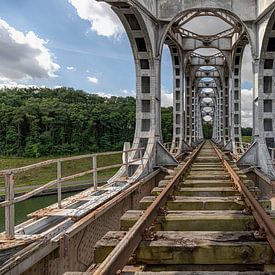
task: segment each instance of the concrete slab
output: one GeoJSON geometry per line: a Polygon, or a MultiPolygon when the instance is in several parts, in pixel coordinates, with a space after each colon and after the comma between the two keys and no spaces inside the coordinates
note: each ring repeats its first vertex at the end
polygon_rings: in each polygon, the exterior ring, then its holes
{"type": "MultiPolygon", "coordinates": [[[[253,216],[243,214],[242,211],[230,211],[224,210],[226,211],[168,211],[166,216],[159,216],[156,221],[154,225],[154,229],[158,231],[164,230],[165,231],[236,231],[257,230],[258,228],[253,216]]],[[[125,213],[121,218],[121,230],[129,230],[129,228],[133,226],[143,213],[143,211],[139,210],[130,210],[125,213]]]]}
{"type": "MultiPolygon", "coordinates": [[[[238,191],[234,189],[231,187],[205,187],[197,188],[193,187],[195,188],[180,188],[173,193],[177,196],[178,196],[207,197],[212,197],[229,196],[233,196],[238,195],[238,191]]],[[[160,194],[164,188],[156,187],[152,190],[151,194],[152,196],[156,196],[160,194]]]]}
{"type": "MultiPolygon", "coordinates": [[[[215,231],[209,232],[195,232],[163,231],[155,233],[155,240],[151,241],[142,241],[136,252],[136,261],[141,264],[159,265],[196,264],[212,264],[216,265],[221,264],[242,264],[246,265],[257,264],[274,264],[273,253],[269,245],[266,241],[260,241],[255,238],[253,232],[219,232],[215,231]]],[[[95,259],[96,263],[101,263],[125,235],[126,231],[110,231],[96,244],[95,251],[95,259]]]]}
{"type": "MultiPolygon", "coordinates": [[[[167,201],[166,205],[169,210],[186,210],[190,211],[197,210],[243,210],[245,206],[243,201],[240,200],[236,197],[194,197],[180,196],[176,196],[173,201],[167,201]]],[[[140,201],[139,206],[139,210],[144,210],[155,200],[155,196],[146,196],[140,201]]]]}

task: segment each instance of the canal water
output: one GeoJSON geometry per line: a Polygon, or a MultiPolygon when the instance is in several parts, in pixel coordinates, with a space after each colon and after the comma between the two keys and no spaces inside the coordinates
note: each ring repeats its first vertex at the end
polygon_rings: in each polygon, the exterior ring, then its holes
{"type": "MultiPolygon", "coordinates": [[[[41,208],[48,206],[57,202],[57,195],[55,194],[53,195],[46,195],[44,196],[31,198],[25,201],[20,202],[15,204],[15,223],[16,225],[21,223],[27,220],[28,219],[27,215],[41,208]]],[[[5,215],[4,208],[0,208],[0,232],[4,231],[5,223],[5,215]]],[[[62,196],[63,199],[67,197],[71,196],[77,193],[78,192],[70,192],[66,193],[63,193],[62,196]]]]}

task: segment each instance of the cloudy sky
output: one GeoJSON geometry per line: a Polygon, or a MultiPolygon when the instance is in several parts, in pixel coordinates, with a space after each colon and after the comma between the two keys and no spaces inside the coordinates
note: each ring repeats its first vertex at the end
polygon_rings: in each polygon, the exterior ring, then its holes
{"type": "MultiPolygon", "coordinates": [[[[84,90],[90,93],[97,93],[103,95],[135,96],[135,72],[132,54],[128,39],[116,16],[107,5],[91,0],[11,0],[0,2],[0,87],[19,85],[17,86],[32,85],[52,87],[65,86],[84,90]]],[[[172,104],[172,84],[171,61],[168,51],[165,47],[163,55],[162,68],[162,101],[165,106],[172,104]]],[[[246,76],[243,82],[244,94],[244,124],[250,124],[251,118],[251,104],[247,104],[248,100],[252,101],[251,85],[250,63],[248,56],[244,72],[246,76]]]]}

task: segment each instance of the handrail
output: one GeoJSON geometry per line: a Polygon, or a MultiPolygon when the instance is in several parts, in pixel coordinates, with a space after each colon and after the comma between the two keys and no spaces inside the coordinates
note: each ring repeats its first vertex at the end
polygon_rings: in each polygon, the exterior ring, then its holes
{"type": "Polygon", "coordinates": [[[50,164],[58,163],[60,161],[64,162],[67,161],[78,160],[87,158],[91,158],[94,156],[105,156],[119,154],[124,152],[122,151],[115,151],[113,152],[107,152],[90,154],[77,156],[68,157],[55,159],[48,160],[40,162],[25,166],[16,168],[1,170],[0,171],[0,176],[3,176],[7,174],[11,173],[15,174],[28,171],[33,169],[49,165],[50,164]]]}
{"type": "Polygon", "coordinates": [[[126,176],[128,179],[129,175],[128,170],[129,164],[136,163],[138,160],[144,169],[144,157],[143,152],[144,148],[134,148],[128,150],[100,153],[90,154],[49,160],[17,168],[2,170],[0,172],[0,176],[5,177],[5,200],[2,202],[0,202],[0,208],[5,206],[5,237],[8,239],[13,239],[15,234],[14,217],[14,204],[28,199],[38,194],[52,186],[57,184],[57,204],[59,209],[63,208],[62,207],[62,183],[66,181],[81,177],[89,174],[93,174],[93,179],[94,191],[97,191],[97,172],[107,170],[114,168],[118,168],[122,166],[126,166],[126,176]],[[55,163],[57,164],[57,175],[55,179],[35,189],[20,196],[16,197],[14,190],[15,182],[14,175],[31,170],[36,168],[40,168],[55,163]],[[63,177],[62,176],[62,162],[70,161],[75,160],[85,159],[86,158],[92,158],[92,169],[86,171],[63,177]],[[125,160],[121,163],[106,166],[102,167],[97,167],[97,156],[106,156],[119,154],[121,153],[125,154],[125,160]],[[129,160],[128,155],[131,152],[139,152],[139,158],[129,160]]]}
{"type": "Polygon", "coordinates": [[[250,148],[251,144],[252,143],[246,142],[242,142],[242,141],[240,142],[234,142],[235,148],[235,149],[232,155],[233,155],[233,158],[237,160],[250,148]]]}

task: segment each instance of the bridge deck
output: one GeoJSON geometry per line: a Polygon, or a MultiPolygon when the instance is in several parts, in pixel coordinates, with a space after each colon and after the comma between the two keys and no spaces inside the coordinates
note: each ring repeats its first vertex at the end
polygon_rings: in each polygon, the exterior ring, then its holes
{"type": "MultiPolygon", "coordinates": [[[[97,195],[89,190],[62,203],[64,209],[58,209],[55,205],[31,214],[32,219],[17,227],[16,239],[1,243],[0,274],[61,274],[70,270],[86,271],[89,265],[88,274],[116,274],[116,270],[122,270],[122,274],[155,274],[160,271],[164,274],[197,274],[236,274],[240,271],[244,274],[266,274],[270,271],[274,271],[274,235],[275,231],[273,222],[274,216],[265,217],[265,212],[259,212],[259,206],[250,203],[260,194],[253,181],[249,180],[238,168],[234,162],[224,160],[225,156],[209,141],[196,149],[183,161],[173,169],[160,168],[146,178],[128,187],[118,185],[109,187],[105,190],[99,190],[94,205],[90,202],[97,195]],[[100,203],[100,197],[110,191],[109,201],[100,203]],[[35,220],[40,225],[32,230],[31,226],[35,220]],[[249,194],[244,192],[244,187],[248,189],[249,194]],[[87,213],[89,206],[94,209],[87,213]],[[100,207],[95,207],[99,203],[100,207]]],[[[270,210],[270,201],[259,201],[266,210],[270,210]]]]}

